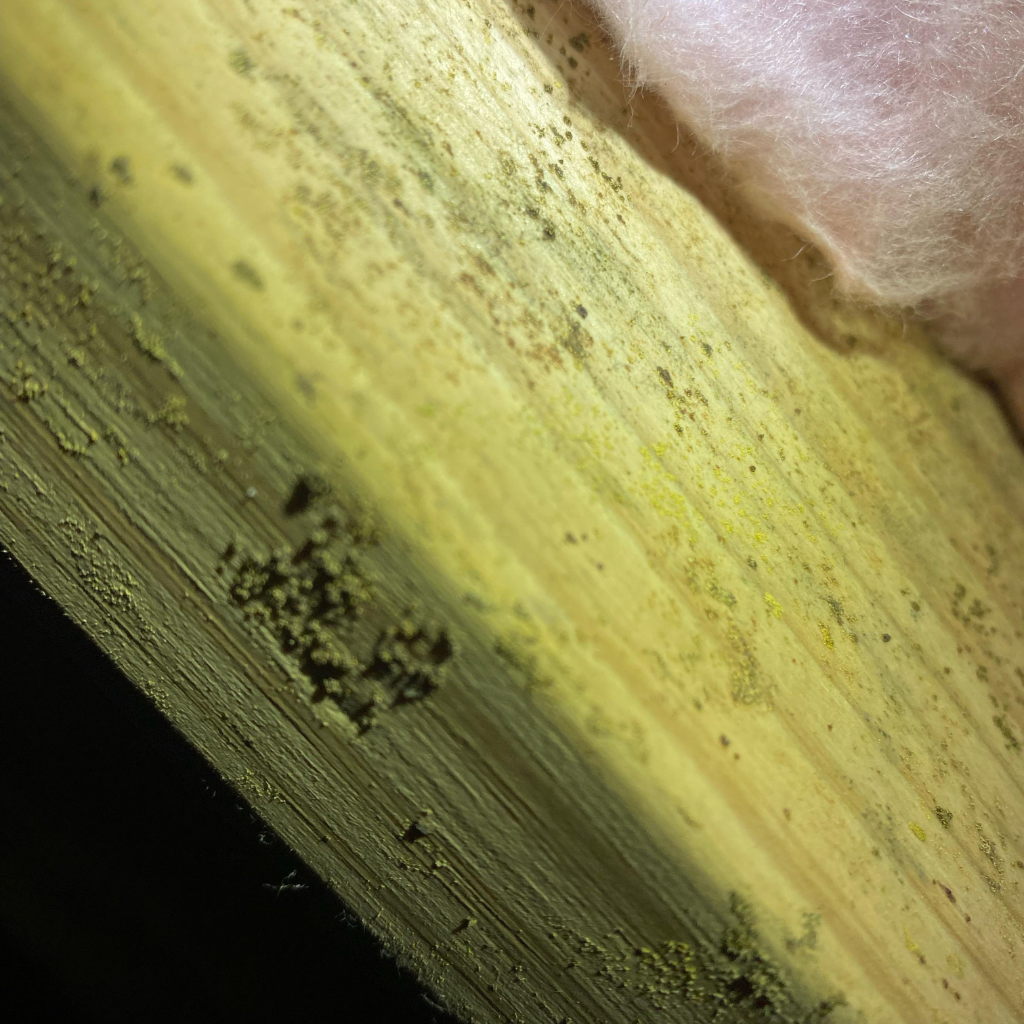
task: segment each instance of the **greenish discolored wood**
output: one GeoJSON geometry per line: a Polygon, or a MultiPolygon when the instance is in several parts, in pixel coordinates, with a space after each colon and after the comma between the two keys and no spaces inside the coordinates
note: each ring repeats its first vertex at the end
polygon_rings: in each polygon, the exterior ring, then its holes
{"type": "Polygon", "coordinates": [[[1024,459],[987,392],[940,359],[916,329],[834,302],[816,257],[785,232],[757,220],[651,98],[630,97],[602,34],[566,5],[301,3],[280,10],[226,0],[165,6],[41,0],[3,7],[4,199],[5,542],[215,765],[447,1003],[470,1020],[1011,1022],[1021,1011],[1024,648],[1024,459]]]}
{"type": "Polygon", "coordinates": [[[25,125],[9,114],[3,137],[4,382],[11,395],[5,425],[4,542],[218,769],[359,911],[392,950],[467,1019],[558,1017],[568,1011],[615,1020],[630,1003],[656,1012],[693,1007],[698,1020],[717,1007],[740,1012],[767,1004],[781,1022],[805,1017],[791,983],[759,943],[752,909],[733,893],[729,902],[647,846],[642,827],[550,724],[540,729],[529,662],[462,620],[459,598],[415,568],[415,554],[345,480],[344,466],[315,469],[317,450],[279,418],[244,367],[226,360],[215,336],[184,310],[126,238],[98,211],[81,182],[68,181],[25,125]],[[663,890],[690,896],[666,905],[663,890]]]}

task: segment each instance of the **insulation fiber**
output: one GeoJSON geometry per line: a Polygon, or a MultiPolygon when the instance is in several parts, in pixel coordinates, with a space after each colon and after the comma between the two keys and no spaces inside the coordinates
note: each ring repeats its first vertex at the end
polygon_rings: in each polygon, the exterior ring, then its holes
{"type": "Polygon", "coordinates": [[[961,359],[1007,382],[1024,367],[1024,3],[1008,0],[594,0],[635,82],[657,89],[683,123],[720,158],[748,197],[764,212],[815,243],[832,262],[837,287],[846,294],[887,307],[907,308],[939,321],[946,346],[961,359]]]}

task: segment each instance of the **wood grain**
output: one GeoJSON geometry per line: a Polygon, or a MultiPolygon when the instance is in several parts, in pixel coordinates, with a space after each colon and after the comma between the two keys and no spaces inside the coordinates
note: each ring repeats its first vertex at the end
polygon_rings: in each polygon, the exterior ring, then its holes
{"type": "Polygon", "coordinates": [[[4,5],[0,60],[4,91],[5,543],[292,846],[467,1020],[1013,1022],[1024,1014],[1020,959],[1024,934],[1024,458],[988,391],[942,360],[916,328],[837,303],[817,257],[784,231],[757,221],[651,96],[632,95],[598,27],[564,5],[213,2],[39,1],[4,5]]]}

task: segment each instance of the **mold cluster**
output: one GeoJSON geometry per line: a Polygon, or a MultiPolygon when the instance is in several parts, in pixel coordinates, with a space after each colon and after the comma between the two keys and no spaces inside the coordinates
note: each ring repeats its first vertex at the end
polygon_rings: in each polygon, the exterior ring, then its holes
{"type": "MultiPolygon", "coordinates": [[[[447,627],[422,619],[413,605],[397,616],[389,615],[379,599],[374,573],[367,564],[366,549],[379,543],[379,531],[368,517],[335,509],[326,514],[298,545],[277,547],[269,556],[242,554],[234,541],[223,553],[221,570],[230,569],[229,594],[248,619],[269,629],[300,674],[313,686],[313,701],[330,700],[364,731],[372,725],[380,712],[423,700],[440,686],[455,649],[447,627]]],[[[316,484],[301,478],[285,508],[304,509],[318,489],[316,484]]]]}
{"type": "MultiPolygon", "coordinates": [[[[694,944],[670,939],[653,947],[646,946],[615,950],[586,937],[578,941],[581,958],[570,966],[586,969],[603,960],[596,973],[616,982],[660,1012],[681,1011],[685,1005],[692,1012],[696,1004],[707,1008],[711,1020],[742,1020],[757,1019],[776,1024],[809,1024],[827,1020],[833,1011],[847,1002],[841,994],[821,1001],[809,1009],[803,1007],[776,962],[765,952],[750,905],[734,892],[730,898],[731,921],[723,928],[716,942],[699,940],[694,944]]],[[[621,931],[612,934],[624,937],[621,931]]]]}

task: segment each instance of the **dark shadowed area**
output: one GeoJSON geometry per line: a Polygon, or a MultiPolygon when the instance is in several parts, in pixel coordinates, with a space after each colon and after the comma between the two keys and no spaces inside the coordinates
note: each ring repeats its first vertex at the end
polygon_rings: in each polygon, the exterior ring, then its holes
{"type": "Polygon", "coordinates": [[[319,883],[53,603],[36,589],[21,567],[0,551],[0,629],[3,643],[0,682],[0,963],[6,980],[0,988],[0,1019],[7,1021],[141,1022],[350,1021],[452,1024],[451,1018],[430,1006],[414,979],[381,954],[379,946],[326,887],[319,883]]]}

